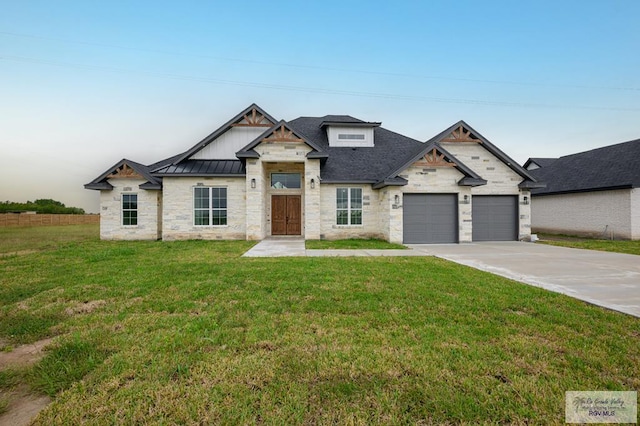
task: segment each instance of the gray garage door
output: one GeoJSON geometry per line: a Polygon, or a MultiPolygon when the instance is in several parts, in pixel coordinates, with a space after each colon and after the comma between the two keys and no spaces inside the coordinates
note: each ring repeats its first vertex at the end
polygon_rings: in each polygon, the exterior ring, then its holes
{"type": "Polygon", "coordinates": [[[403,201],[403,242],[417,244],[424,243],[453,243],[458,242],[457,194],[404,194],[403,201]]]}
{"type": "Polygon", "coordinates": [[[472,237],[473,241],[510,241],[517,240],[518,236],[518,213],[517,196],[472,196],[472,227],[473,225],[472,237]]]}

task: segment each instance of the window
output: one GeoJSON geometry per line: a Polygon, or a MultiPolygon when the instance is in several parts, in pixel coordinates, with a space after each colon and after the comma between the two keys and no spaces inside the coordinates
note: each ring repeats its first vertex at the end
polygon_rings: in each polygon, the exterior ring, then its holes
{"type": "Polygon", "coordinates": [[[125,226],[136,226],[138,217],[137,214],[137,194],[122,194],[122,224],[125,226]]]}
{"type": "Polygon", "coordinates": [[[365,135],[363,134],[338,134],[338,139],[341,140],[365,140],[365,135]]]}
{"type": "Polygon", "coordinates": [[[362,225],[362,188],[337,188],[336,195],[336,211],[337,225],[362,225]]]}
{"type": "Polygon", "coordinates": [[[194,224],[197,226],[220,226],[227,225],[227,188],[217,187],[196,187],[194,190],[194,224]]]}
{"type": "Polygon", "coordinates": [[[301,177],[300,173],[271,173],[271,188],[276,189],[297,189],[301,188],[301,177]]]}

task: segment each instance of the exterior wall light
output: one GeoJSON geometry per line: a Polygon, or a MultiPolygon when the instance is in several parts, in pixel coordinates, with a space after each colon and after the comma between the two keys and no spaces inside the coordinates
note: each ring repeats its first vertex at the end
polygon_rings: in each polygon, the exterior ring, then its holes
{"type": "Polygon", "coordinates": [[[529,198],[528,196],[524,196],[523,199],[523,204],[525,205],[529,205],[529,198]]]}
{"type": "Polygon", "coordinates": [[[400,204],[400,197],[397,193],[394,198],[395,204],[398,205],[400,204]]]}
{"type": "Polygon", "coordinates": [[[255,189],[256,187],[256,179],[254,178],[252,178],[250,184],[252,189],[255,189]]]}
{"type": "Polygon", "coordinates": [[[313,189],[315,188],[315,179],[312,178],[310,182],[310,188],[313,189]]]}
{"type": "Polygon", "coordinates": [[[468,195],[464,195],[463,199],[463,203],[465,204],[469,204],[470,203],[470,199],[468,195]]]}

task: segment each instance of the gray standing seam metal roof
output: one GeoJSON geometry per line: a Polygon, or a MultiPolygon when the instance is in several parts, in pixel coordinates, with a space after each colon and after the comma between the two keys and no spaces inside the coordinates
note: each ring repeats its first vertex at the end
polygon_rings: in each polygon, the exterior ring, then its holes
{"type": "Polygon", "coordinates": [[[532,190],[532,195],[547,195],[563,193],[580,192],[640,187],[640,139],[639,139],[561,157],[549,165],[528,172],[540,180],[547,182],[547,187],[543,189],[532,190]]]}
{"type": "Polygon", "coordinates": [[[186,160],[176,164],[169,164],[164,167],[157,169],[154,174],[160,176],[178,176],[182,175],[199,176],[232,176],[236,175],[241,176],[245,175],[246,171],[242,160],[186,160]]]}

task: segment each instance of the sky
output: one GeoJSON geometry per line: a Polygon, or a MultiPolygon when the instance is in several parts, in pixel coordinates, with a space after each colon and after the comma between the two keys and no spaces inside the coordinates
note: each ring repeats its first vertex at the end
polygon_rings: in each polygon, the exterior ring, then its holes
{"type": "Polygon", "coordinates": [[[98,213],[99,193],[82,187],[123,158],[148,164],[185,151],[254,101],[277,119],[345,113],[367,121],[380,121],[385,128],[424,141],[462,119],[521,164],[529,157],[555,157],[640,138],[640,4],[637,0],[565,1],[295,1],[61,1],[0,0],[0,201],[20,201],[51,198],[98,213]]]}

